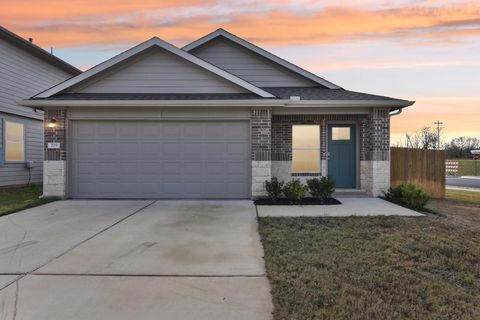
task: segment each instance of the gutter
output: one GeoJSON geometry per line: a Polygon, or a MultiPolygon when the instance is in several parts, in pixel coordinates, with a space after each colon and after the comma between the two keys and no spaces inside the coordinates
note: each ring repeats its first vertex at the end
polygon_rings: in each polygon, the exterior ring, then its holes
{"type": "Polygon", "coordinates": [[[412,105],[415,101],[392,101],[370,100],[302,100],[278,99],[254,99],[232,100],[60,100],[38,99],[27,99],[19,102],[24,106],[40,108],[49,107],[158,107],[167,106],[190,107],[271,107],[300,108],[308,107],[315,108],[331,108],[368,107],[394,107],[399,109],[412,105]]]}
{"type": "Polygon", "coordinates": [[[271,100],[267,99],[259,100],[248,99],[244,100],[58,100],[38,99],[28,100],[21,100],[21,105],[25,106],[41,108],[48,107],[158,107],[167,106],[190,107],[224,107],[228,106],[235,107],[254,107],[258,106],[271,107],[281,107],[285,106],[285,100],[271,100]]]}

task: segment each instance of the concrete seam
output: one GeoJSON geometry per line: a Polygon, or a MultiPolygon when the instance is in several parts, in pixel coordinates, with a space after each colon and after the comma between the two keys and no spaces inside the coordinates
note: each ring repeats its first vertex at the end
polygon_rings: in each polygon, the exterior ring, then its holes
{"type": "Polygon", "coordinates": [[[74,245],[60,254],[52,258],[46,262],[30,271],[24,273],[20,273],[18,278],[12,281],[1,287],[0,286],[0,291],[17,282],[28,275],[32,274],[36,271],[42,268],[48,264],[61,257],[81,245],[99,235],[129,218],[143,210],[154,204],[158,200],[152,200],[152,202],[133,212],[129,214],[121,219],[90,236],[78,243],[74,245]]]}
{"type": "Polygon", "coordinates": [[[30,276],[67,276],[90,277],[141,277],[172,278],[182,277],[191,278],[244,278],[261,278],[266,276],[265,274],[253,275],[236,275],[232,274],[222,275],[206,275],[184,274],[164,274],[160,275],[156,274],[99,274],[95,273],[89,274],[62,273],[61,273],[31,273],[30,276]]]}

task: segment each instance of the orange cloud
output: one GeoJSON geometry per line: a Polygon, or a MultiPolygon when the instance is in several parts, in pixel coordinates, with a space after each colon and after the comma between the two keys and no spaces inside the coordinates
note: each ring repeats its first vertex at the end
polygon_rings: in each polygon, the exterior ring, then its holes
{"type": "Polygon", "coordinates": [[[102,43],[135,43],[155,35],[180,44],[192,40],[221,26],[241,36],[263,45],[317,44],[382,38],[399,40],[406,44],[433,43],[451,43],[463,38],[480,35],[480,4],[473,2],[426,2],[419,5],[398,5],[392,8],[368,9],[357,4],[348,6],[318,6],[318,2],[305,0],[292,7],[292,3],[280,1],[252,1],[248,5],[237,1],[230,2],[191,0],[176,0],[156,1],[152,0],[122,1],[107,0],[101,1],[64,1],[57,0],[17,1],[7,0],[2,2],[0,13],[0,20],[15,31],[23,35],[35,38],[43,45],[68,46],[102,43]]]}

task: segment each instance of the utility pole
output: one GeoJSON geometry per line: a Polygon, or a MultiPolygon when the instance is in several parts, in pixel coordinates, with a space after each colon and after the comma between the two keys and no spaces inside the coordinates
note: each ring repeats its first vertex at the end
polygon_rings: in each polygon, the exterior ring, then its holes
{"type": "Polygon", "coordinates": [[[441,120],[436,120],[438,121],[433,123],[437,125],[437,148],[439,151],[440,147],[440,131],[441,127],[439,126],[443,124],[444,123],[439,121],[441,120]]]}

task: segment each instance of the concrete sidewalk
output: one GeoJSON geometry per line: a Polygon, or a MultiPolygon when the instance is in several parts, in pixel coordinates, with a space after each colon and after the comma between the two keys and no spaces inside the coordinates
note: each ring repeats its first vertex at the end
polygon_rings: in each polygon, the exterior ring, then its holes
{"type": "Polygon", "coordinates": [[[317,216],[328,217],[365,216],[423,216],[423,214],[417,212],[394,204],[379,198],[371,198],[359,197],[361,198],[347,197],[344,198],[338,197],[336,198],[343,204],[339,205],[285,206],[257,206],[257,212],[260,217],[299,217],[304,216],[313,217],[317,216]]]}

